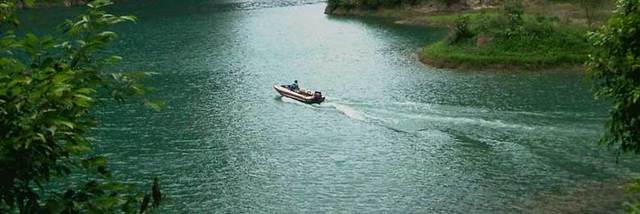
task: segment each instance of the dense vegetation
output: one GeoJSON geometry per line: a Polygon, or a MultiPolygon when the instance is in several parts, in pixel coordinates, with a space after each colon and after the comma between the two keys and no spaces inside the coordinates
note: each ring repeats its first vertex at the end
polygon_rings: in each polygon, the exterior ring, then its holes
{"type": "Polygon", "coordinates": [[[524,13],[524,8],[519,1],[509,1],[501,9],[470,12],[463,15],[447,16],[439,16],[435,21],[445,22],[455,19],[450,35],[444,40],[424,48],[421,57],[423,61],[437,66],[448,67],[468,67],[478,69],[488,67],[492,68],[505,67],[510,69],[519,68],[527,69],[554,66],[565,64],[573,65],[580,64],[586,60],[589,47],[584,37],[588,27],[565,23],[556,17],[528,15],[524,13]]]}
{"type": "MultiPolygon", "coordinates": [[[[640,0],[619,0],[613,15],[606,24],[588,36],[590,43],[593,47],[587,63],[587,71],[595,87],[596,97],[608,99],[612,101],[613,106],[609,113],[609,117],[606,126],[606,132],[600,141],[604,145],[617,146],[619,153],[631,153],[640,154],[640,27],[640,0]]],[[[634,201],[626,204],[630,213],[640,213],[640,179],[630,186],[630,191],[635,194],[634,201]]]]}
{"type": "Polygon", "coordinates": [[[605,25],[595,32],[589,34],[589,41],[594,46],[587,64],[588,72],[596,86],[596,93],[597,97],[612,99],[613,105],[607,125],[607,134],[600,140],[603,144],[619,146],[620,152],[632,152],[640,155],[640,25],[640,1],[634,0],[625,0],[619,2],[614,14],[605,25]]]}
{"type": "MultiPolygon", "coordinates": [[[[146,89],[136,82],[144,73],[136,74],[111,70],[120,57],[103,53],[116,38],[116,34],[108,30],[111,25],[136,20],[131,16],[117,16],[104,12],[103,8],[111,4],[108,0],[97,0],[89,4],[87,12],[62,24],[59,33],[54,36],[18,35],[14,33],[19,22],[15,15],[16,1],[2,0],[0,7],[0,140],[0,213],[68,213],[87,212],[92,213],[143,212],[149,204],[150,199],[134,187],[115,181],[107,168],[106,158],[92,152],[93,139],[86,134],[97,123],[90,113],[97,100],[103,98],[112,98],[119,101],[143,95],[146,89]],[[67,180],[74,174],[73,181],[67,180]]],[[[155,201],[159,202],[161,197],[156,179],[154,185],[155,201]]],[[[138,98],[149,106],[158,107],[154,103],[138,98]]],[[[29,5],[34,1],[23,1],[29,5]]]]}

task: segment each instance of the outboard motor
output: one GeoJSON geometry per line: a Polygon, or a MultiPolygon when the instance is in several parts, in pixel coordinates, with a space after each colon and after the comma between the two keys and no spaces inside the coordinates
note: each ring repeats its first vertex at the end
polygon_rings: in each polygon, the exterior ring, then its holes
{"type": "Polygon", "coordinates": [[[322,95],[320,91],[315,91],[314,95],[314,99],[317,100],[318,100],[322,99],[322,95]]]}

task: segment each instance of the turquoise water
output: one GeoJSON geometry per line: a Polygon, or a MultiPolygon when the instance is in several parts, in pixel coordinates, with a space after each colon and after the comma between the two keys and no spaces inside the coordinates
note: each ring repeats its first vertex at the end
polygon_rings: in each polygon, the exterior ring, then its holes
{"type": "MultiPolygon", "coordinates": [[[[136,14],[141,20],[116,28],[121,36],[113,50],[126,58],[121,69],[158,72],[146,82],[158,90],[152,97],[166,100],[166,108],[157,114],[135,104],[107,104],[98,107],[99,128],[95,132],[99,151],[108,154],[115,173],[130,182],[147,184],[154,175],[160,177],[163,190],[171,199],[163,208],[166,212],[316,212],[467,213],[525,212],[544,203],[549,195],[563,195],[587,184],[600,183],[627,176],[638,170],[625,160],[616,165],[613,154],[594,144],[601,134],[607,106],[594,100],[582,76],[573,72],[467,72],[432,69],[419,63],[415,54],[421,46],[441,39],[447,32],[443,29],[392,25],[389,21],[370,18],[336,18],[323,15],[324,3],[313,1],[194,1],[145,0],[120,2],[111,12],[121,14],[136,14]],[[321,90],[328,100],[319,105],[306,105],[277,95],[271,86],[277,83],[288,83],[298,79],[304,87],[321,90]]],[[[25,26],[40,32],[48,32],[48,26],[72,15],[77,9],[54,8],[27,12],[25,26]]]]}

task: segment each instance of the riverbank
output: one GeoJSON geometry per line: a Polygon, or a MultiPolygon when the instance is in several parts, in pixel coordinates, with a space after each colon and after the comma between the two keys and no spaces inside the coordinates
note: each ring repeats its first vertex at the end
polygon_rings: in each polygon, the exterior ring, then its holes
{"type": "Polygon", "coordinates": [[[471,70],[560,70],[568,69],[579,71],[589,52],[590,47],[586,40],[585,36],[589,29],[585,26],[564,22],[555,17],[527,15],[517,6],[498,10],[486,10],[479,12],[466,12],[458,15],[439,17],[439,20],[451,21],[450,33],[444,40],[424,47],[419,55],[422,62],[437,67],[471,70]]]}
{"type": "Polygon", "coordinates": [[[324,13],[341,16],[370,16],[394,18],[398,24],[444,27],[450,28],[449,36],[441,41],[422,48],[419,54],[420,61],[432,67],[465,70],[561,70],[581,71],[589,49],[585,36],[588,31],[607,18],[610,5],[602,5],[599,9],[585,12],[575,3],[560,3],[548,1],[543,4],[526,3],[519,5],[509,5],[509,9],[503,4],[494,1],[482,4],[465,1],[451,4],[432,2],[428,4],[402,5],[395,7],[380,6],[375,8],[328,5],[324,13]],[[459,31],[465,31],[462,36],[459,31]]]}
{"type": "Polygon", "coordinates": [[[501,50],[493,50],[490,48],[477,48],[472,45],[451,46],[442,41],[422,48],[418,54],[419,61],[426,65],[438,68],[452,69],[470,71],[555,71],[581,71],[583,68],[582,62],[586,59],[587,54],[563,53],[558,53],[547,55],[543,52],[524,53],[512,52],[501,50]]]}

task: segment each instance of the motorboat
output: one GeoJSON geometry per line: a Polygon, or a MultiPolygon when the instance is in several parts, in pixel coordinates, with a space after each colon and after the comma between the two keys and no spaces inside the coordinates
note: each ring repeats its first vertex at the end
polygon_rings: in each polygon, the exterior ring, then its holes
{"type": "Polygon", "coordinates": [[[309,104],[316,103],[320,103],[324,101],[325,99],[320,91],[314,91],[302,89],[295,90],[291,90],[289,86],[290,85],[279,85],[275,84],[277,85],[273,85],[273,87],[280,95],[302,102],[309,104]]]}

